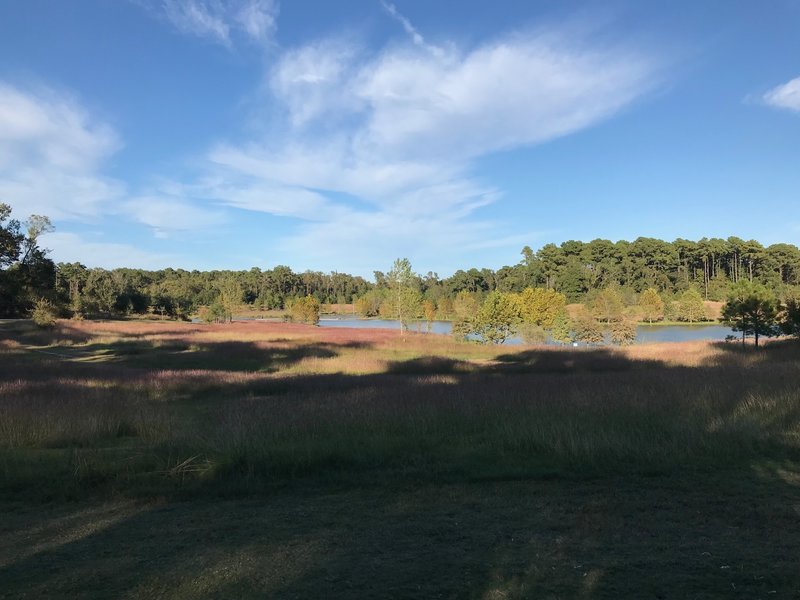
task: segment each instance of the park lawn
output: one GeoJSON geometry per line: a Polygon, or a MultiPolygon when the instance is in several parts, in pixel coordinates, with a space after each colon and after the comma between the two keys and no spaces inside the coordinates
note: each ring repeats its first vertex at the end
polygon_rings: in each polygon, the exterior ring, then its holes
{"type": "Polygon", "coordinates": [[[796,597],[800,592],[800,360],[795,344],[773,342],[757,353],[732,344],[686,343],[611,349],[496,348],[455,342],[446,337],[378,330],[323,329],[283,323],[188,324],[182,323],[60,322],[55,330],[41,332],[20,321],[0,326],[0,597],[196,597],[659,598],[796,597]]]}

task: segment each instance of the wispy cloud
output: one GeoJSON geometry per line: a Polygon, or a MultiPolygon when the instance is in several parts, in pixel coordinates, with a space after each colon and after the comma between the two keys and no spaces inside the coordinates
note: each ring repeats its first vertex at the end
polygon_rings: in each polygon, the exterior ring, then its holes
{"type": "Polygon", "coordinates": [[[42,243],[50,249],[55,260],[59,262],[79,262],[92,267],[113,268],[135,266],[141,268],[161,269],[166,267],[187,266],[182,256],[148,251],[129,244],[87,240],[75,233],[61,232],[56,231],[43,236],[42,243]]]}
{"type": "Polygon", "coordinates": [[[120,140],[111,127],[90,117],[87,111],[68,95],[48,89],[25,90],[0,82],[0,197],[22,212],[47,214],[53,218],[90,219],[113,203],[124,194],[124,184],[102,174],[103,163],[121,147],[120,140]]]}
{"type": "MultiPolygon", "coordinates": [[[[149,227],[156,237],[165,237],[174,233],[212,229],[227,221],[226,210],[218,206],[210,208],[202,205],[202,201],[188,196],[186,187],[157,186],[145,193],[134,193],[125,183],[106,174],[106,164],[122,146],[119,136],[109,125],[94,117],[69,93],[46,88],[24,89],[0,82],[0,200],[11,205],[17,217],[24,218],[31,214],[45,214],[60,224],[67,222],[94,223],[108,217],[120,218],[149,227]]],[[[71,234],[61,233],[52,239],[73,250],[78,247],[78,238],[71,234]]],[[[82,260],[99,259],[96,255],[89,253],[82,260]]],[[[142,253],[129,253],[131,260],[140,258],[142,253]]],[[[67,260],[62,255],[56,255],[57,260],[67,260]]]]}
{"type": "Polygon", "coordinates": [[[156,237],[166,238],[175,233],[188,232],[197,232],[210,229],[226,223],[229,219],[223,210],[206,208],[184,198],[161,193],[150,195],[137,196],[128,200],[121,205],[121,212],[131,220],[150,227],[156,237]]]}
{"type": "Polygon", "coordinates": [[[230,48],[234,45],[234,35],[241,35],[253,42],[264,45],[272,41],[276,27],[276,21],[278,13],[278,3],[272,0],[164,0],[158,3],[152,1],[144,0],[143,4],[150,12],[167,21],[182,33],[203,38],[230,48]]]}
{"type": "MultiPolygon", "coordinates": [[[[104,163],[121,145],[112,128],[90,117],[77,103],[62,95],[34,94],[0,86],[0,196],[20,198],[25,211],[86,220],[110,213],[149,228],[158,238],[213,228],[236,215],[235,208],[288,219],[281,233],[252,242],[279,260],[320,269],[349,269],[363,273],[405,254],[424,269],[455,265],[463,248],[487,250],[521,244],[521,225],[487,217],[486,207],[504,200],[502,186],[478,176],[476,165],[489,154],[539,144],[580,131],[616,115],[652,89],[657,82],[658,64],[638,49],[606,44],[560,30],[514,32],[466,49],[450,41],[433,46],[393,5],[386,3],[383,8],[402,25],[407,36],[379,48],[340,37],[318,39],[276,52],[262,84],[264,126],[240,140],[221,140],[207,151],[194,178],[132,190],[103,174],[104,163]]],[[[278,5],[268,0],[186,0],[166,0],[157,6],[161,15],[181,30],[230,47],[238,34],[263,44],[273,36],[278,5]]],[[[101,251],[66,233],[61,246],[101,251]]],[[[128,248],[108,247],[109,256],[123,256],[128,248]]],[[[128,261],[152,261],[150,257],[130,252],[128,261]]]]}
{"type": "Polygon", "coordinates": [[[265,105],[272,127],[264,137],[218,144],[209,154],[209,177],[218,183],[209,195],[233,206],[301,219],[307,223],[282,238],[281,248],[314,257],[321,268],[353,263],[353,239],[373,265],[388,261],[399,252],[424,260],[454,252],[480,237],[486,249],[506,244],[509,224],[487,220],[480,209],[503,198],[501,189],[472,175],[475,162],[492,153],[543,143],[582,130],[613,116],[652,89],[657,82],[658,63],[636,49],[598,44],[557,31],[513,33],[465,50],[453,44],[433,47],[392,4],[384,3],[385,10],[402,24],[411,41],[373,50],[359,43],[331,37],[282,51],[268,72],[265,105]]]}
{"type": "Polygon", "coordinates": [[[394,4],[381,0],[381,4],[391,17],[401,24],[401,25],[412,41],[414,45],[429,51],[436,56],[444,56],[445,50],[436,46],[427,43],[422,35],[405,16],[400,13],[394,4]]]}
{"type": "Polygon", "coordinates": [[[763,97],[764,102],[773,107],[800,112],[800,77],[797,77],[768,91],[763,97]]]}

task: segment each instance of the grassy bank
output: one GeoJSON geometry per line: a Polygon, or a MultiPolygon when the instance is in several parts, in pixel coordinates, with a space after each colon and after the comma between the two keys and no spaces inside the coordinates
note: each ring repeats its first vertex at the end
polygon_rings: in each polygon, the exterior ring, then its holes
{"type": "MultiPolygon", "coordinates": [[[[760,351],[743,351],[738,345],[701,342],[636,346],[624,349],[496,348],[458,343],[444,336],[400,335],[394,330],[327,329],[279,323],[190,324],[186,323],[62,322],[53,331],[38,331],[25,322],[0,323],[0,500],[10,518],[1,533],[38,548],[26,559],[13,559],[11,545],[0,547],[0,580],[12,581],[11,592],[32,594],[55,584],[79,591],[86,581],[63,572],[43,582],[25,577],[45,558],[70,549],[101,573],[111,568],[102,553],[109,544],[121,543],[131,557],[159,553],[160,544],[145,537],[165,529],[167,542],[181,548],[180,529],[170,529],[169,517],[176,514],[193,536],[210,537],[213,551],[189,550],[186,564],[172,546],[162,564],[175,563],[180,586],[160,566],[150,565],[136,595],[182,597],[271,594],[287,597],[312,597],[329,582],[342,598],[353,584],[359,594],[433,597],[552,597],[614,597],[648,581],[653,596],[666,579],[687,593],[710,577],[711,587],[691,597],[723,597],[730,589],[724,566],[741,569],[731,581],[758,597],[771,589],[797,590],[799,576],[771,570],[794,560],[800,537],[786,526],[796,515],[800,453],[800,352],[796,344],[772,342],[760,351]],[[358,548],[372,556],[383,536],[393,536],[384,559],[367,559],[378,579],[369,578],[354,565],[358,548]],[[255,539],[248,522],[257,514],[276,514],[279,522],[257,520],[256,529],[276,540],[255,539]],[[421,565],[414,554],[420,543],[442,554],[421,565]],[[76,524],[72,534],[55,524],[65,518],[76,524]],[[658,561],[667,561],[661,574],[644,572],[658,561]],[[420,531],[400,535],[405,518],[420,531]],[[353,538],[345,548],[335,544],[347,530],[353,538]],[[234,530],[230,541],[223,543],[223,523],[234,530]],[[651,524],[647,511],[656,511],[664,522],[651,524]],[[210,568],[222,569],[217,575],[191,576],[210,568]],[[196,522],[218,514],[218,526],[196,522]],[[689,548],[697,554],[688,578],[689,548]],[[776,537],[758,542],[764,527],[776,537]],[[632,527],[634,540],[617,538],[632,527]],[[321,568],[329,553],[337,562],[321,568]]],[[[108,596],[127,581],[124,568],[113,568],[108,596]]]]}
{"type": "Polygon", "coordinates": [[[199,325],[126,323],[66,324],[47,334],[16,326],[3,350],[0,438],[4,494],[25,493],[33,480],[47,480],[36,488],[44,496],[70,495],[94,489],[128,494],[176,486],[188,490],[220,484],[220,490],[280,483],[301,478],[450,480],[515,477],[566,476],[736,467],[754,460],[793,460],[799,456],[800,371],[794,346],[773,344],[762,353],[740,353],[737,347],[702,343],[581,351],[569,349],[500,350],[392,331],[323,330],[288,324],[199,325]]]}

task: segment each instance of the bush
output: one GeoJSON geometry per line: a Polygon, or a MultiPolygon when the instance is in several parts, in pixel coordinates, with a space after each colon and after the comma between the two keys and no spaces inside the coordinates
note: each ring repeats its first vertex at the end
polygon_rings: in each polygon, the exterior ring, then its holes
{"type": "Polygon", "coordinates": [[[293,321],[317,325],[319,321],[320,307],[320,302],[314,297],[309,295],[305,297],[297,299],[293,301],[290,310],[291,317],[293,321]]]}
{"type": "Polygon", "coordinates": [[[629,345],[634,343],[637,334],[636,323],[628,320],[616,321],[610,325],[610,335],[612,343],[619,345],[629,345]]]}
{"type": "Polygon", "coordinates": [[[571,327],[575,341],[583,342],[587,344],[601,344],[605,340],[601,326],[587,310],[583,308],[572,320],[571,327]]]}
{"type": "Polygon", "coordinates": [[[57,316],[58,316],[56,308],[48,299],[40,298],[35,304],[31,312],[31,318],[36,325],[41,328],[51,328],[55,326],[57,316]]]}

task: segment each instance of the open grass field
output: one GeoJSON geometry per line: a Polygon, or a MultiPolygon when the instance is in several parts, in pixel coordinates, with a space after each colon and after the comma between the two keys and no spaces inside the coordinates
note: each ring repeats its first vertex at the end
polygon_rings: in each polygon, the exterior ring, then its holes
{"type": "Polygon", "coordinates": [[[0,322],[0,597],[140,598],[800,598],[800,346],[776,341],[759,351],[743,351],[737,344],[683,343],[615,349],[495,348],[454,342],[450,338],[384,330],[346,329],[256,322],[210,325],[158,322],[60,322],[53,331],[35,330],[28,322],[0,322]]]}

